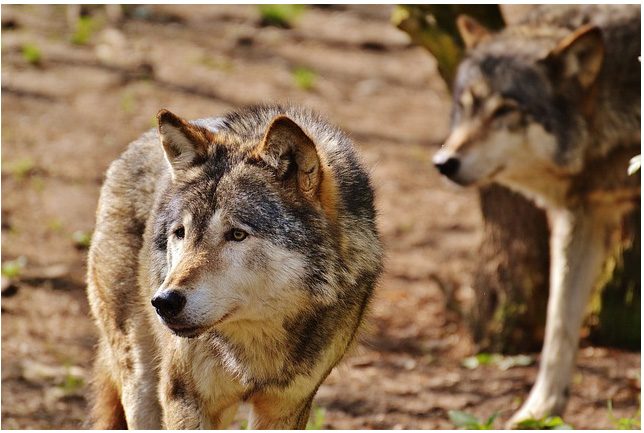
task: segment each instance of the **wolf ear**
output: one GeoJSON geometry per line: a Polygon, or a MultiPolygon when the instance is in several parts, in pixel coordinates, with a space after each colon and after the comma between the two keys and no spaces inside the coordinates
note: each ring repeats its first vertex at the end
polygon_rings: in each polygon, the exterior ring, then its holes
{"type": "Polygon", "coordinates": [[[298,125],[288,117],[281,115],[273,119],[267,130],[263,139],[256,151],[258,155],[271,166],[276,169],[278,177],[284,178],[295,168],[298,189],[306,198],[313,199],[317,196],[321,181],[321,172],[320,163],[314,143],[298,125]]]}
{"type": "Polygon", "coordinates": [[[555,70],[555,74],[561,79],[565,81],[574,79],[581,85],[582,89],[588,89],[596,80],[600,72],[603,63],[604,55],[604,47],[602,35],[599,28],[591,25],[584,25],[560,41],[557,45],[548,55],[545,60],[555,70]]]}
{"type": "Polygon", "coordinates": [[[467,49],[471,49],[483,40],[491,35],[490,31],[473,18],[467,15],[459,15],[456,21],[457,27],[461,37],[463,40],[467,49]]]}
{"type": "Polygon", "coordinates": [[[166,157],[172,168],[174,178],[177,173],[190,167],[197,156],[206,156],[208,147],[213,140],[214,134],[204,128],[194,125],[179,117],[167,110],[163,109],[157,113],[158,127],[161,141],[166,157]]]}

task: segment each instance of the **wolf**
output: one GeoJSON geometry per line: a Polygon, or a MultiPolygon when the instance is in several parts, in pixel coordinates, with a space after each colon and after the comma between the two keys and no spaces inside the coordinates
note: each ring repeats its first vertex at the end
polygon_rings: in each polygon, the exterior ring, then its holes
{"type": "Polygon", "coordinates": [[[249,426],[253,428],[304,428],[317,389],[355,340],[382,268],[382,249],[376,225],[373,188],[349,137],[314,113],[294,106],[263,105],[232,112],[221,117],[187,121],[164,109],[158,113],[158,130],[151,130],[133,143],[108,169],[99,200],[95,233],[88,257],[88,300],[100,335],[93,377],[94,399],[90,422],[94,428],[168,429],[225,428],[233,418],[240,401],[251,405],[249,426]]]}
{"type": "Polygon", "coordinates": [[[616,232],[623,217],[640,202],[640,175],[627,176],[628,161],[640,152],[640,5],[541,6],[530,13],[523,22],[494,34],[468,16],[459,16],[457,26],[466,45],[466,54],[458,69],[454,85],[450,134],[432,161],[440,173],[459,185],[479,185],[489,182],[497,182],[525,195],[546,210],[551,232],[550,246],[551,264],[545,337],[536,381],[527,399],[508,424],[513,427],[522,420],[562,413],[567,402],[584,310],[593,286],[607,257],[614,252],[616,232]]]}

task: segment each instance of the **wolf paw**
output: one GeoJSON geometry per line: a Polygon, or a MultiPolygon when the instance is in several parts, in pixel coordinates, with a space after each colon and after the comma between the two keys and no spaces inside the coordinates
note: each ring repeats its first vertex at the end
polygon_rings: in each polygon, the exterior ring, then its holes
{"type": "Polygon", "coordinates": [[[511,418],[504,426],[508,429],[514,429],[520,427],[519,425],[522,421],[531,420],[541,420],[549,416],[557,415],[561,414],[565,405],[565,399],[561,398],[559,399],[553,396],[549,396],[542,399],[533,398],[529,398],[523,405],[511,418]]]}

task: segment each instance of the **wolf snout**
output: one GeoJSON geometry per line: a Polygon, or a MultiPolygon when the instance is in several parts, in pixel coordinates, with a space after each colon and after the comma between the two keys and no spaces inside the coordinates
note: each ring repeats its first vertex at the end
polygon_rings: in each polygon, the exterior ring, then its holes
{"type": "Polygon", "coordinates": [[[460,166],[460,161],[457,157],[447,155],[440,152],[435,155],[433,159],[433,163],[437,170],[443,175],[449,178],[453,177],[457,172],[460,166]]]}
{"type": "Polygon", "coordinates": [[[186,299],[184,295],[174,290],[170,290],[168,291],[164,291],[154,296],[151,301],[157,312],[163,319],[171,319],[177,316],[183,309],[186,303],[186,299]]]}

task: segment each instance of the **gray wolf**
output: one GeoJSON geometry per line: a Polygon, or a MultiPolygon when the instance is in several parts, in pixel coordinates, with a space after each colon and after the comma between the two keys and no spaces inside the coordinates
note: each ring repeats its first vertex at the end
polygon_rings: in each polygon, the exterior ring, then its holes
{"type": "Polygon", "coordinates": [[[625,213],[640,201],[640,176],[627,176],[629,158],[640,153],[640,5],[580,5],[538,7],[522,23],[493,34],[469,17],[462,16],[456,21],[467,47],[467,53],[458,70],[454,88],[451,133],[433,160],[438,171],[459,185],[471,185],[494,181],[507,186],[532,199],[547,211],[551,233],[550,289],[544,342],[537,379],[526,401],[510,421],[510,427],[525,419],[563,413],[567,401],[584,311],[594,284],[607,257],[613,252],[616,232],[625,213]]]}
{"type": "Polygon", "coordinates": [[[168,429],[224,428],[231,421],[240,402],[251,404],[250,428],[304,428],[318,387],[354,341],[381,270],[382,252],[375,221],[374,197],[369,178],[347,136],[311,112],[299,108],[266,105],[190,122],[162,109],[158,115],[158,131],[150,131],[137,140],[110,166],[99,199],[96,228],[88,259],[88,298],[100,336],[93,383],[92,425],[96,428],[168,429]]]}

